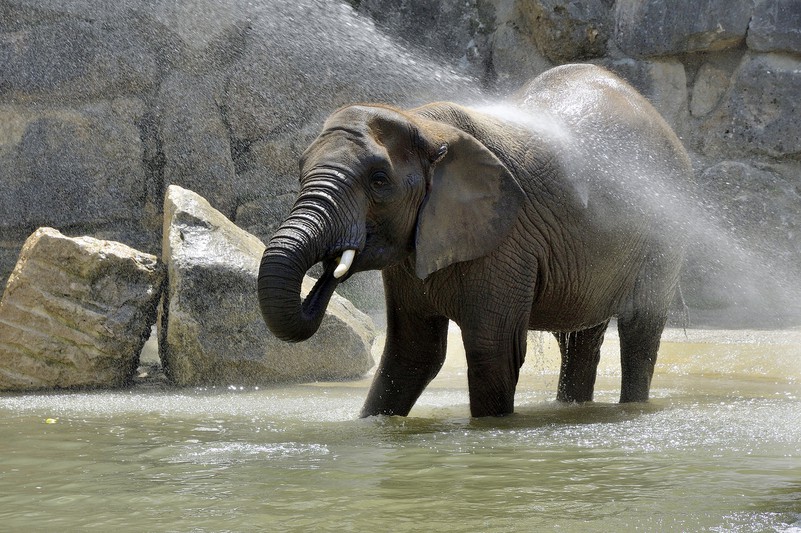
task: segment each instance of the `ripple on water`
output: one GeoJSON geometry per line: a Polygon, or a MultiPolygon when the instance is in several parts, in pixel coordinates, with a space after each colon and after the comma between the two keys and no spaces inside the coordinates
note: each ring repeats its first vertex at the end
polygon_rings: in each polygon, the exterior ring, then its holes
{"type": "Polygon", "coordinates": [[[180,452],[166,461],[178,463],[186,462],[207,465],[226,465],[251,461],[275,461],[288,460],[297,468],[307,468],[317,458],[328,456],[331,452],[325,444],[287,442],[259,444],[240,442],[215,442],[213,443],[188,443],[180,448],[180,452]]]}

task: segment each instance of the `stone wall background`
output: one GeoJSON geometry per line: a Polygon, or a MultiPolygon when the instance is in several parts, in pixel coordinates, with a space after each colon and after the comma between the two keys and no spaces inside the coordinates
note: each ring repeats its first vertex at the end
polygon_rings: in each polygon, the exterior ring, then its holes
{"type": "MultiPolygon", "coordinates": [[[[676,129],[693,156],[708,222],[703,221],[682,285],[695,324],[766,325],[801,323],[797,295],[801,254],[801,48],[801,3],[796,0],[415,0],[290,1],[140,0],[4,0],[0,6],[0,283],[5,283],[25,239],[39,226],[53,226],[70,235],[88,235],[120,241],[152,254],[160,251],[164,192],[171,183],[196,191],[242,228],[266,241],[292,203],[297,187],[297,158],[333,108],[355,101],[379,101],[410,106],[437,99],[468,100],[507,95],[540,71],[564,62],[592,61],[614,69],[644,93],[676,129]]],[[[341,288],[363,309],[381,308],[378,275],[360,275],[341,288]]]]}

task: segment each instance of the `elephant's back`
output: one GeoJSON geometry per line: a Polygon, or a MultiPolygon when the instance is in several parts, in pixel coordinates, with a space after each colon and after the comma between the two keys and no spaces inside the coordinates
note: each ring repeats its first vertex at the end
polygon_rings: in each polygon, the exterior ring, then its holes
{"type": "Polygon", "coordinates": [[[595,151],[603,150],[614,151],[626,150],[627,157],[636,156],[648,151],[659,155],[660,159],[654,163],[688,173],[691,167],[689,158],[681,142],[667,123],[650,102],[628,83],[611,72],[599,66],[586,64],[568,64],[548,70],[528,83],[516,96],[518,107],[533,115],[546,115],[559,122],[575,142],[591,146],[595,151]]]}

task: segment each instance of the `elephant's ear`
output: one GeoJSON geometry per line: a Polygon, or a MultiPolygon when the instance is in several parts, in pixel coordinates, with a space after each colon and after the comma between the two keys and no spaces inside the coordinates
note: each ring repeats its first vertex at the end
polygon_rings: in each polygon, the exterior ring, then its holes
{"type": "Polygon", "coordinates": [[[422,280],[434,272],[451,264],[470,260],[489,254],[506,237],[516,220],[524,199],[523,190],[504,164],[485,146],[474,137],[454,127],[439,124],[437,158],[430,175],[429,191],[419,213],[416,240],[416,274],[422,280]]]}

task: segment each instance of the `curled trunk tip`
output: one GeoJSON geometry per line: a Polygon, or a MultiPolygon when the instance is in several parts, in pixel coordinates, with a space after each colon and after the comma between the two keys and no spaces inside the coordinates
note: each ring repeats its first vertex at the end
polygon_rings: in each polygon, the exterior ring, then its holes
{"type": "Polygon", "coordinates": [[[308,339],[318,330],[331,297],[338,283],[333,273],[334,268],[328,268],[304,301],[301,296],[301,288],[305,273],[313,264],[304,265],[287,259],[286,254],[276,253],[268,247],[262,258],[258,280],[258,297],[261,311],[268,328],[277,338],[289,342],[300,342],[308,339]]]}

